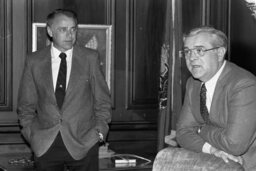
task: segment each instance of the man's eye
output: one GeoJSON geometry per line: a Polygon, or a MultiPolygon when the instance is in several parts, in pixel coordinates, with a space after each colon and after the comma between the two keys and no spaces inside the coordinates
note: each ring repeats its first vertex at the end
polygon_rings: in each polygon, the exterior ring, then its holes
{"type": "Polygon", "coordinates": [[[204,50],[201,48],[197,48],[199,49],[196,49],[197,54],[198,53],[202,53],[204,50]]]}
{"type": "Polygon", "coordinates": [[[204,52],[204,49],[202,48],[197,48],[196,51],[199,55],[200,54],[204,52]]]}
{"type": "Polygon", "coordinates": [[[71,28],[71,32],[76,32],[77,30],[77,28],[71,28]]]}
{"type": "Polygon", "coordinates": [[[188,55],[190,52],[191,51],[187,49],[183,51],[185,55],[188,55]]]}

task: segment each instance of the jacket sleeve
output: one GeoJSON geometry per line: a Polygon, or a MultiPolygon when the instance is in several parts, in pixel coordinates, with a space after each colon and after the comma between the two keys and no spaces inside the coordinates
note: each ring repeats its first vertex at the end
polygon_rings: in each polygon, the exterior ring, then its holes
{"type": "Polygon", "coordinates": [[[213,125],[207,125],[202,127],[200,134],[202,137],[204,139],[212,145],[217,148],[234,155],[241,155],[245,153],[254,140],[256,136],[256,82],[252,79],[243,79],[236,83],[234,83],[230,90],[226,90],[227,94],[226,100],[225,105],[226,103],[226,111],[225,109],[226,114],[222,113],[222,115],[226,115],[227,119],[227,123],[223,126],[213,125]]]}
{"type": "Polygon", "coordinates": [[[98,53],[94,53],[97,54],[95,58],[93,58],[91,68],[91,80],[94,102],[94,111],[96,119],[96,125],[95,127],[97,131],[103,134],[104,139],[105,139],[109,129],[108,124],[111,120],[112,105],[110,96],[110,92],[108,86],[106,82],[103,74],[100,67],[99,58],[98,53]]]}
{"type": "Polygon", "coordinates": [[[195,118],[192,112],[191,105],[191,100],[194,100],[191,96],[192,88],[192,78],[190,78],[187,82],[186,87],[186,91],[184,101],[179,118],[177,122],[176,129],[176,136],[178,144],[182,147],[186,149],[191,150],[197,152],[202,152],[202,148],[205,142],[198,133],[198,131],[201,125],[195,118]]]}
{"type": "Polygon", "coordinates": [[[18,98],[18,102],[17,111],[19,122],[22,127],[21,131],[26,140],[29,141],[31,132],[30,127],[36,114],[37,96],[37,94],[32,74],[31,70],[31,66],[29,60],[29,56],[26,60],[25,65],[23,72],[22,78],[20,84],[18,98]]]}

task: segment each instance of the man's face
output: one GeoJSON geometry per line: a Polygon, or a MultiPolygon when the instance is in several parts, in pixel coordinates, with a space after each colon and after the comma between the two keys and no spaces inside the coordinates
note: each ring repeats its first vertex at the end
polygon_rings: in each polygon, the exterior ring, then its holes
{"type": "Polygon", "coordinates": [[[76,41],[77,26],[76,23],[73,18],[71,18],[61,14],[59,14],[54,19],[53,18],[52,25],[47,27],[47,31],[50,37],[52,37],[52,39],[54,47],[63,52],[72,48],[76,41]]]}
{"type": "Polygon", "coordinates": [[[211,41],[213,41],[213,37],[206,33],[199,33],[198,35],[190,36],[192,37],[187,37],[184,42],[184,50],[188,50],[195,49],[189,52],[191,52],[192,53],[188,53],[186,57],[186,64],[188,69],[191,73],[193,77],[202,81],[205,82],[211,79],[217,72],[221,66],[223,62],[224,56],[226,51],[224,47],[216,48],[218,47],[212,45],[211,41]],[[215,49],[207,51],[203,51],[209,49],[213,49],[211,48],[215,48],[215,49]],[[201,53],[196,53],[198,52],[203,52],[201,53]]]}

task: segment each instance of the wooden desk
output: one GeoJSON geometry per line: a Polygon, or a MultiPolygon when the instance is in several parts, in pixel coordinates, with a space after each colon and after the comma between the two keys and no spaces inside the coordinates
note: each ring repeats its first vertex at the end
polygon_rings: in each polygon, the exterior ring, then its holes
{"type": "MultiPolygon", "coordinates": [[[[147,164],[148,165],[143,165],[144,162],[138,160],[135,166],[115,166],[114,162],[110,159],[108,158],[104,158],[106,159],[100,159],[99,164],[100,171],[151,171],[152,169],[152,162],[147,164]]],[[[30,158],[30,154],[18,153],[13,153],[9,154],[0,154],[0,166],[2,166],[8,170],[6,171],[34,171],[36,170],[32,167],[34,166],[25,165],[17,164],[19,165],[10,164],[9,161],[13,159],[23,158],[23,157],[28,159],[30,158]]]]}

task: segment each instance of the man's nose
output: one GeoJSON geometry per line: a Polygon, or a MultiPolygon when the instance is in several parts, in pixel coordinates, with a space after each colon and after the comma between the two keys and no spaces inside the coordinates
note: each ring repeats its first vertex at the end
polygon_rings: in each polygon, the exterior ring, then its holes
{"type": "Polygon", "coordinates": [[[71,36],[72,34],[71,30],[67,30],[66,33],[67,36],[71,36]]]}
{"type": "Polygon", "coordinates": [[[71,29],[69,29],[66,31],[66,35],[69,37],[73,37],[72,36],[74,33],[75,32],[71,29]]]}

